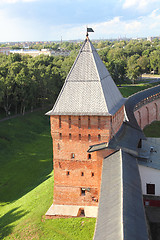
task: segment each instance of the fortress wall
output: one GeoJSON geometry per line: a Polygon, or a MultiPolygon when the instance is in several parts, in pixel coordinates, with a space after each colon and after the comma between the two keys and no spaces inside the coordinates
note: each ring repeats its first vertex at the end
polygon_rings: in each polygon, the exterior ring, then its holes
{"type": "Polygon", "coordinates": [[[138,123],[141,128],[142,129],[146,126],[150,124],[151,124],[151,122],[158,120],[159,122],[160,118],[160,98],[156,99],[143,105],[134,112],[135,117],[138,123]]]}

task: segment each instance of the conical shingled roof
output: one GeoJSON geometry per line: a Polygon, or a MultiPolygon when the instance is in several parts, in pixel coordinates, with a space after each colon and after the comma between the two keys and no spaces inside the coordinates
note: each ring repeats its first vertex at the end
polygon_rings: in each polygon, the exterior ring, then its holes
{"type": "Polygon", "coordinates": [[[61,91],[54,106],[52,110],[47,113],[47,115],[114,115],[117,110],[123,105],[125,101],[114,82],[105,66],[99,56],[96,50],[89,39],[86,39],[83,44],[79,53],[66,79],[61,91]]]}

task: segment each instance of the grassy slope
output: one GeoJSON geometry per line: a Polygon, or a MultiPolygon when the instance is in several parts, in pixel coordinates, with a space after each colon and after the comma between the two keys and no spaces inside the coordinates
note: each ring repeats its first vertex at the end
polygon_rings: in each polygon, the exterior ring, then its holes
{"type": "Polygon", "coordinates": [[[44,113],[38,112],[4,122],[0,124],[0,189],[0,239],[78,239],[84,239],[88,240],[92,238],[94,230],[95,219],[85,219],[79,218],[46,220],[42,217],[48,209],[52,203],[53,199],[52,145],[50,134],[50,128],[48,118],[44,116],[44,113]]]}
{"type": "MultiPolygon", "coordinates": [[[[78,218],[46,220],[42,217],[48,209],[52,202],[53,185],[52,158],[52,143],[50,135],[50,128],[48,118],[44,116],[44,113],[38,112],[4,122],[0,124],[0,206],[0,239],[55,239],[59,240],[64,239],[82,239],[87,240],[92,239],[95,223],[95,219],[78,218]]],[[[124,87],[120,89],[124,97],[128,97],[130,95],[147,87],[151,87],[153,85],[145,85],[141,84],[140,86],[124,87]]]]}

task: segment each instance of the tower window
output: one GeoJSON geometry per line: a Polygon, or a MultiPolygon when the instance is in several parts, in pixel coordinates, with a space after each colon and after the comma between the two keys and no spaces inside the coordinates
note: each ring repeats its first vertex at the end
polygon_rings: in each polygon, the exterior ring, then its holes
{"type": "Polygon", "coordinates": [[[60,150],[60,144],[58,142],[58,150],[60,150]]]}
{"type": "Polygon", "coordinates": [[[69,128],[71,128],[71,117],[70,115],[68,120],[69,124],[69,128]]]}
{"type": "Polygon", "coordinates": [[[62,133],[59,133],[59,138],[61,141],[62,137],[62,133]]]}
{"type": "Polygon", "coordinates": [[[69,140],[73,139],[72,138],[71,132],[69,135],[69,140]]]}
{"type": "Polygon", "coordinates": [[[91,159],[91,154],[88,154],[88,159],[91,159]]]}
{"type": "Polygon", "coordinates": [[[81,176],[84,176],[84,172],[81,172],[81,176]]]}
{"type": "Polygon", "coordinates": [[[98,117],[98,129],[100,129],[100,117],[98,117]]]}
{"type": "Polygon", "coordinates": [[[70,174],[70,172],[68,170],[66,174],[68,177],[70,174]]]}
{"type": "Polygon", "coordinates": [[[79,140],[81,140],[81,134],[79,134],[79,140]]]}
{"type": "Polygon", "coordinates": [[[90,117],[88,117],[88,129],[92,128],[91,127],[90,117]]]}
{"type": "Polygon", "coordinates": [[[92,171],[91,176],[94,177],[94,172],[93,173],[92,171]]]}
{"type": "Polygon", "coordinates": [[[91,141],[91,136],[92,135],[88,134],[88,141],[91,141]]]}
{"type": "Polygon", "coordinates": [[[61,116],[59,116],[59,128],[61,128],[61,116]]]}
{"type": "Polygon", "coordinates": [[[81,196],[85,196],[85,189],[83,188],[81,188],[81,196]]]}
{"type": "Polygon", "coordinates": [[[81,128],[81,117],[78,117],[78,127],[81,128]]]}
{"type": "Polygon", "coordinates": [[[147,194],[149,194],[155,195],[155,184],[146,184],[146,188],[147,192],[146,190],[147,194]]]}
{"type": "Polygon", "coordinates": [[[73,153],[71,153],[71,158],[74,159],[75,158],[75,154],[73,153]]]}
{"type": "Polygon", "coordinates": [[[101,141],[101,136],[102,135],[98,134],[98,141],[101,141]]]}

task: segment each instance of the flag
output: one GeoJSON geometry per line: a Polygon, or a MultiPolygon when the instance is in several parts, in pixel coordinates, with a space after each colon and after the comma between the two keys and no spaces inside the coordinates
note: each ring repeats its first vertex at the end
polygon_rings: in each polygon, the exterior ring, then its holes
{"type": "Polygon", "coordinates": [[[91,28],[87,28],[87,32],[93,32],[95,31],[91,28]]]}

